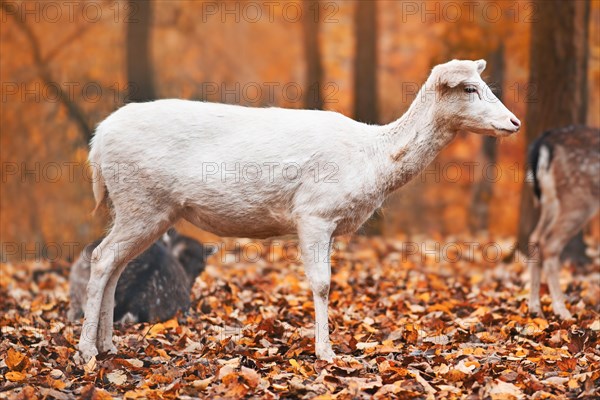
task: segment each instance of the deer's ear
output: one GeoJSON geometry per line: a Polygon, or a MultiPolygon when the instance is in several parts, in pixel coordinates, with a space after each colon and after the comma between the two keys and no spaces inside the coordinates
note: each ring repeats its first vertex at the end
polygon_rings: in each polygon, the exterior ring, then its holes
{"type": "Polygon", "coordinates": [[[465,82],[472,81],[475,71],[481,72],[485,67],[485,61],[483,60],[474,61],[468,60],[453,60],[446,63],[435,66],[432,71],[430,78],[438,88],[448,87],[450,88],[454,88],[465,82]]]}
{"type": "Polygon", "coordinates": [[[480,74],[485,70],[486,66],[486,61],[482,59],[476,61],[475,62],[477,66],[477,72],[480,74]]]}

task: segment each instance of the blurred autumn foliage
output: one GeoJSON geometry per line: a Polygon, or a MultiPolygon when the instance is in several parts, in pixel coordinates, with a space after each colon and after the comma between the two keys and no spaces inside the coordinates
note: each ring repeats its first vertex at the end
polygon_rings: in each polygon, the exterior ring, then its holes
{"type": "MultiPolygon", "coordinates": [[[[75,243],[74,252],[102,233],[107,221],[89,216],[94,204],[86,168],[87,139],[96,124],[130,99],[137,89],[128,76],[128,28],[140,22],[135,3],[107,1],[67,2],[2,1],[0,78],[2,82],[1,145],[2,179],[0,211],[2,243],[13,242],[30,252],[39,253],[50,243],[75,243]]],[[[354,117],[357,98],[355,73],[357,43],[365,38],[356,27],[356,1],[302,1],[251,2],[175,1],[153,2],[148,37],[153,93],[159,99],[172,97],[242,104],[252,106],[321,107],[354,117]],[[321,99],[308,99],[317,93],[321,99]]],[[[534,3],[498,0],[473,2],[377,1],[375,9],[375,62],[377,119],[382,124],[398,118],[408,107],[433,65],[454,58],[500,58],[500,63],[490,63],[484,77],[502,77],[501,83],[490,81],[491,86],[502,91],[504,104],[523,120],[528,105],[536,103],[535,88],[529,87],[529,36],[537,15],[534,3]]],[[[495,235],[515,235],[517,227],[520,191],[524,175],[525,140],[523,135],[490,144],[496,164],[489,164],[481,136],[461,135],[423,174],[385,203],[383,231],[444,235],[486,228],[495,235]],[[469,222],[474,202],[485,202],[489,220],[484,227],[469,222]],[[477,185],[486,178],[493,182],[489,194],[475,194],[477,185]]],[[[589,42],[589,125],[600,126],[600,99],[598,88],[600,81],[600,3],[592,1],[589,42]]]]}

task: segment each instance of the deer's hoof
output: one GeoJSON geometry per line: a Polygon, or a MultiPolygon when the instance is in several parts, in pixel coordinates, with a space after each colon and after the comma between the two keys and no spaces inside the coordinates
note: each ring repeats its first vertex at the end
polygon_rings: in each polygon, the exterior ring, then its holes
{"type": "Polygon", "coordinates": [[[326,345],[328,346],[324,346],[321,348],[317,348],[316,350],[316,354],[318,359],[324,360],[330,363],[333,362],[333,358],[336,356],[330,345],[326,345]]]}
{"type": "Polygon", "coordinates": [[[555,311],[556,315],[559,316],[560,319],[565,320],[570,320],[574,319],[571,313],[565,308],[561,309],[559,309],[555,311]]]}
{"type": "Polygon", "coordinates": [[[102,348],[102,352],[107,352],[110,354],[117,354],[117,352],[118,352],[116,347],[114,344],[110,343],[109,345],[104,345],[102,348]]]}
{"type": "Polygon", "coordinates": [[[542,310],[541,305],[534,305],[529,307],[529,314],[534,318],[541,318],[545,319],[545,316],[542,310]]]}
{"type": "Polygon", "coordinates": [[[79,348],[79,352],[83,361],[87,363],[90,359],[98,354],[98,350],[97,349],[94,345],[90,345],[89,343],[80,343],[79,348]]]}
{"type": "Polygon", "coordinates": [[[117,353],[117,349],[112,340],[112,335],[106,335],[106,336],[102,338],[98,338],[97,343],[97,348],[100,353],[104,353],[107,352],[111,354],[115,354],[117,353]]]}

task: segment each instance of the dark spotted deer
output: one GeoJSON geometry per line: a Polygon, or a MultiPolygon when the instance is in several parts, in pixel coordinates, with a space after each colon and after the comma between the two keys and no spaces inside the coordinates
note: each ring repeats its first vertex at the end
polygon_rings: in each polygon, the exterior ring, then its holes
{"type": "MultiPolygon", "coordinates": [[[[215,252],[215,247],[205,246],[191,238],[179,234],[171,228],[162,238],[154,243],[144,252],[128,264],[119,279],[115,294],[114,320],[123,323],[151,322],[164,321],[174,316],[178,310],[187,311],[190,304],[190,291],[197,276],[204,270],[207,257],[215,252]]],[[[70,274],[70,306],[67,317],[72,321],[84,316],[87,300],[86,290],[90,277],[92,252],[101,243],[101,238],[85,247],[79,259],[73,264],[70,274]]]]}
{"type": "Polygon", "coordinates": [[[572,319],[571,313],[567,310],[564,297],[559,284],[560,264],[560,255],[566,244],[598,211],[600,191],[600,129],[581,126],[570,126],[564,128],[547,131],[532,145],[529,156],[531,170],[533,174],[533,187],[537,203],[540,208],[540,218],[530,238],[531,244],[536,253],[530,256],[528,260],[531,279],[531,289],[529,303],[529,309],[532,314],[543,315],[540,300],[540,284],[542,266],[547,278],[554,313],[563,319],[572,319]]]}

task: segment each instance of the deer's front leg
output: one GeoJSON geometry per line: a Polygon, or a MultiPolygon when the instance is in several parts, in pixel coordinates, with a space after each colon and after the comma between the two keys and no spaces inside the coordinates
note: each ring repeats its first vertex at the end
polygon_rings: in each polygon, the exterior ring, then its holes
{"type": "Polygon", "coordinates": [[[313,218],[303,221],[299,227],[299,234],[301,254],[304,264],[304,268],[313,293],[315,310],[315,346],[316,356],[320,359],[332,362],[335,355],[332,349],[329,336],[328,315],[328,298],[330,287],[331,272],[330,263],[331,235],[333,231],[333,224],[318,218],[313,218]]]}
{"type": "Polygon", "coordinates": [[[538,259],[530,256],[527,261],[528,267],[529,267],[531,287],[529,301],[529,313],[534,316],[542,317],[543,319],[544,316],[541,305],[540,296],[541,274],[541,266],[538,259]]]}

